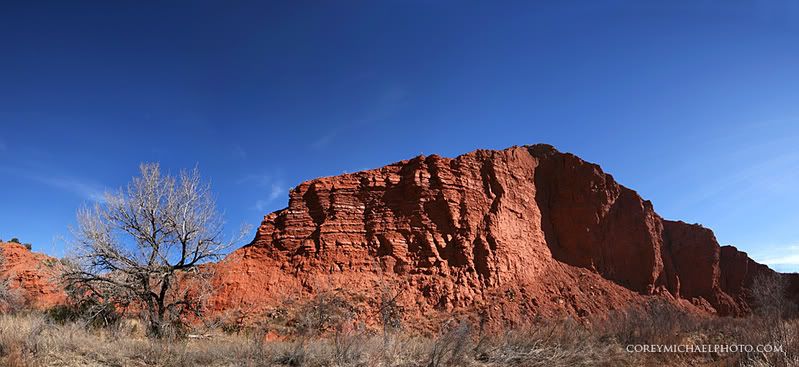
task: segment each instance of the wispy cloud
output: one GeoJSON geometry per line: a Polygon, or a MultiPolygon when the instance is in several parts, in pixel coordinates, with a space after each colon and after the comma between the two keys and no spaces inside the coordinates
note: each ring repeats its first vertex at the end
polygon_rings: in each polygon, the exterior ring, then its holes
{"type": "Polygon", "coordinates": [[[92,182],[72,177],[61,177],[39,176],[28,176],[29,179],[51,187],[75,194],[91,201],[99,202],[104,200],[103,198],[105,190],[102,186],[92,182]]]}
{"type": "Polygon", "coordinates": [[[268,197],[265,199],[257,199],[252,209],[259,211],[265,211],[270,208],[270,204],[287,191],[284,188],[281,184],[272,184],[268,197]]]}
{"type": "Polygon", "coordinates": [[[767,265],[773,269],[785,272],[795,272],[799,271],[799,244],[792,244],[794,245],[774,246],[768,246],[766,250],[762,250],[755,254],[751,254],[751,257],[758,262],[767,265]]]}
{"type": "Polygon", "coordinates": [[[49,187],[58,190],[73,194],[90,201],[100,202],[104,200],[105,191],[105,187],[93,181],[76,177],[53,175],[55,174],[46,175],[38,173],[10,169],[3,167],[0,170],[14,174],[17,177],[38,183],[49,187]]]}
{"type": "Polygon", "coordinates": [[[729,172],[705,183],[691,193],[674,202],[674,207],[685,208],[695,207],[699,203],[703,205],[723,203],[732,203],[752,197],[764,192],[772,194],[782,193],[789,194],[799,180],[799,174],[795,173],[795,169],[799,164],[799,153],[792,151],[774,153],[769,156],[765,156],[758,162],[751,164],[747,168],[729,172]]]}
{"type": "Polygon", "coordinates": [[[248,174],[241,177],[236,183],[240,185],[250,185],[266,191],[266,196],[256,200],[252,207],[253,210],[262,211],[268,210],[272,203],[287,192],[287,190],[279,174],[248,174]]]}
{"type": "Polygon", "coordinates": [[[263,200],[259,199],[260,200],[257,200],[252,208],[257,211],[262,212],[267,210],[267,207],[269,203],[267,200],[263,200]]]}
{"type": "Polygon", "coordinates": [[[320,150],[326,148],[333,140],[336,134],[333,132],[326,134],[313,141],[310,145],[311,148],[316,150],[320,150]]]}
{"type": "Polygon", "coordinates": [[[269,200],[271,201],[277,199],[280,195],[284,193],[285,191],[284,187],[280,183],[276,183],[271,186],[271,191],[269,195],[269,200]]]}
{"type": "Polygon", "coordinates": [[[238,144],[234,144],[231,150],[232,155],[237,158],[240,159],[245,159],[249,156],[247,152],[243,147],[238,144]]]}
{"type": "Polygon", "coordinates": [[[386,87],[378,94],[377,98],[365,112],[362,117],[356,122],[359,124],[370,124],[380,122],[389,118],[397,112],[406,101],[408,96],[408,93],[406,89],[398,85],[392,85],[387,87],[386,87]]]}
{"type": "Polygon", "coordinates": [[[275,175],[265,174],[247,174],[240,177],[236,182],[236,184],[241,185],[247,184],[248,185],[252,185],[260,187],[268,187],[274,180],[275,175]]]}
{"type": "Polygon", "coordinates": [[[41,166],[17,167],[1,166],[0,171],[13,176],[81,197],[81,198],[96,202],[100,202],[104,200],[104,195],[106,187],[92,180],[59,173],[52,167],[41,166]]]}
{"type": "MultiPolygon", "coordinates": [[[[358,114],[351,119],[350,127],[359,127],[365,125],[377,124],[389,119],[396,114],[407,100],[408,94],[407,90],[403,87],[398,85],[387,85],[373,97],[364,103],[366,107],[358,114]]],[[[309,147],[315,150],[321,150],[327,147],[339,137],[339,135],[344,135],[341,128],[337,130],[329,131],[310,142],[309,147]]]]}

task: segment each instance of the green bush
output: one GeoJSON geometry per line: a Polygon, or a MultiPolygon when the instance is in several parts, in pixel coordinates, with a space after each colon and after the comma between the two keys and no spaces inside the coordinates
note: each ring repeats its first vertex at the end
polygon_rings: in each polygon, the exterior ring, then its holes
{"type": "Polygon", "coordinates": [[[14,237],[15,238],[10,238],[12,239],[8,242],[20,244],[20,240],[18,238],[14,237]]]}

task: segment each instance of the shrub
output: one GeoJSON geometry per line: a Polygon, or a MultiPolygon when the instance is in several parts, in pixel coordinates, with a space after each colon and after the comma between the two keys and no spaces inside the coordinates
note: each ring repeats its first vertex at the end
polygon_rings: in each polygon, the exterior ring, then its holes
{"type": "Polygon", "coordinates": [[[441,335],[435,342],[432,348],[427,366],[434,367],[449,365],[459,366],[464,364],[471,339],[472,326],[467,322],[460,322],[455,327],[441,335]]]}
{"type": "Polygon", "coordinates": [[[796,311],[796,305],[791,301],[787,291],[788,285],[788,281],[785,275],[778,273],[769,273],[761,272],[756,275],[749,290],[750,296],[754,305],[754,313],[759,316],[767,320],[776,321],[793,316],[796,311]]]}
{"type": "Polygon", "coordinates": [[[607,318],[599,323],[599,327],[608,337],[613,338],[623,345],[632,344],[671,344],[677,342],[682,331],[689,330],[696,328],[698,324],[695,318],[666,301],[658,300],[652,300],[643,307],[636,307],[611,313],[607,318]]]}
{"type": "Polygon", "coordinates": [[[20,240],[18,238],[14,237],[12,238],[11,238],[9,242],[11,243],[15,243],[20,244],[20,240]]]}
{"type": "Polygon", "coordinates": [[[338,330],[345,323],[351,320],[355,313],[350,307],[349,303],[337,293],[320,293],[299,309],[298,314],[294,321],[294,325],[298,334],[302,336],[316,336],[328,331],[338,330]]]}
{"type": "Polygon", "coordinates": [[[82,302],[78,304],[70,304],[54,306],[45,312],[50,319],[59,324],[64,324],[72,322],[77,322],[87,327],[94,328],[100,328],[114,326],[118,324],[122,319],[122,315],[113,305],[105,303],[100,303],[82,302]]]}
{"type": "Polygon", "coordinates": [[[395,333],[401,330],[403,313],[402,307],[398,304],[397,299],[400,295],[399,291],[392,295],[384,291],[381,294],[379,309],[380,316],[383,329],[383,336],[386,341],[390,334],[395,333]]]}
{"type": "Polygon", "coordinates": [[[68,297],[68,303],[55,306],[45,311],[45,315],[55,322],[62,325],[68,323],[78,323],[85,327],[92,328],[101,328],[117,326],[122,319],[126,304],[114,304],[92,292],[87,292],[85,288],[72,285],[67,285],[66,290],[68,297]]]}

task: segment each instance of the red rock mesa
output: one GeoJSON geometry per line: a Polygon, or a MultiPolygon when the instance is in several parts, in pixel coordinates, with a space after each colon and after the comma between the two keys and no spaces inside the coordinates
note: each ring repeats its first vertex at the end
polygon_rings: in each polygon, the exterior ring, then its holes
{"type": "Polygon", "coordinates": [[[664,297],[688,308],[723,315],[740,315],[750,311],[743,292],[756,273],[772,271],[731,246],[720,247],[711,230],[701,226],[665,220],[654,211],[651,203],[617,182],[596,165],[544,144],[495,151],[479,150],[453,158],[421,156],[376,169],[307,181],[291,190],[288,207],[265,216],[252,243],[231,254],[217,266],[216,284],[218,291],[210,303],[216,311],[237,309],[256,314],[274,309],[290,300],[306,298],[322,292],[340,292],[366,314],[376,312],[381,298],[396,298],[408,326],[423,329],[454,315],[480,315],[491,323],[516,323],[536,317],[585,316],[638,304],[653,296],[664,297]]]}

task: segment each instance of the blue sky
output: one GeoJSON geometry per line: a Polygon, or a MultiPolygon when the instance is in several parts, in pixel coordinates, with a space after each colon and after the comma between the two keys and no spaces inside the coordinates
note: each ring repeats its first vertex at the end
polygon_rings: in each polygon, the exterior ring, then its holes
{"type": "Polygon", "coordinates": [[[376,1],[296,2],[198,1],[143,4],[137,1],[55,2],[7,1],[0,3],[0,208],[0,238],[18,237],[49,254],[61,256],[77,207],[95,199],[104,189],[122,186],[134,175],[140,162],[157,161],[172,171],[197,165],[211,182],[231,229],[242,223],[258,224],[264,214],[286,206],[288,189],[307,179],[376,167],[420,154],[456,155],[477,149],[546,142],[600,164],[622,183],[650,199],[663,217],[701,223],[713,229],[721,243],[733,244],[781,270],[799,270],[799,43],[799,5],[785,1],[707,1],[663,2],[629,1],[549,2],[376,1]]]}

